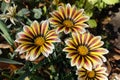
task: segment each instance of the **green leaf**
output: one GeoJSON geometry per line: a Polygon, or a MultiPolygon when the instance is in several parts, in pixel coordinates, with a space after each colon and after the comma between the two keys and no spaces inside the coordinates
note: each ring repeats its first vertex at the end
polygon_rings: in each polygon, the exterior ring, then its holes
{"type": "Polygon", "coordinates": [[[9,4],[8,4],[3,1],[1,5],[1,10],[4,14],[9,6],[9,4]]]}
{"type": "Polygon", "coordinates": [[[94,19],[90,19],[88,22],[89,26],[92,28],[98,27],[97,26],[97,24],[95,20],[94,19]]]}
{"type": "Polygon", "coordinates": [[[93,15],[93,10],[87,10],[86,12],[85,10],[85,15],[89,16],[90,17],[94,16],[93,15]]]}
{"type": "Polygon", "coordinates": [[[94,5],[98,0],[89,0],[87,1],[94,5]]]}
{"type": "Polygon", "coordinates": [[[113,5],[119,2],[119,0],[101,0],[104,2],[109,5],[113,5]]]}
{"type": "Polygon", "coordinates": [[[44,14],[47,12],[47,9],[45,5],[43,8],[44,14]]]}
{"type": "Polygon", "coordinates": [[[42,12],[40,8],[38,9],[33,9],[34,14],[34,18],[38,19],[41,18],[42,12]]]}
{"type": "Polygon", "coordinates": [[[22,17],[30,13],[30,11],[28,9],[24,8],[20,10],[17,14],[17,15],[22,17]]]}
{"type": "Polygon", "coordinates": [[[4,58],[0,58],[0,62],[12,64],[17,64],[22,65],[24,64],[13,60],[4,58]]]}
{"type": "Polygon", "coordinates": [[[0,33],[8,42],[10,45],[13,45],[14,42],[12,38],[11,38],[9,33],[8,32],[7,26],[1,21],[0,22],[0,31],[1,29],[2,33],[0,33]]]}

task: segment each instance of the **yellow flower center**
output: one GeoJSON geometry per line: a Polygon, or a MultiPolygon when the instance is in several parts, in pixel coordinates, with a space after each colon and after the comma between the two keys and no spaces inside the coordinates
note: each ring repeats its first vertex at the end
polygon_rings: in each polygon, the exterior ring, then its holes
{"type": "Polygon", "coordinates": [[[45,43],[45,39],[42,37],[37,37],[34,42],[35,44],[40,46],[44,44],[45,43]]]}
{"type": "Polygon", "coordinates": [[[73,22],[70,20],[65,20],[64,22],[63,20],[63,25],[67,27],[72,27],[73,26],[73,22]]]}
{"type": "Polygon", "coordinates": [[[80,55],[84,55],[88,54],[88,48],[85,46],[79,46],[78,49],[77,49],[80,55]]]}
{"type": "Polygon", "coordinates": [[[95,71],[93,70],[91,71],[87,71],[87,74],[89,78],[94,78],[95,76],[95,71]]]}

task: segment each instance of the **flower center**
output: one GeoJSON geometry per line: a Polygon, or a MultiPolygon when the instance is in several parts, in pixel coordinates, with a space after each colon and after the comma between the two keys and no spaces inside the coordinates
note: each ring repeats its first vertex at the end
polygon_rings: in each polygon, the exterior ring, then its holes
{"type": "Polygon", "coordinates": [[[87,74],[89,78],[94,78],[95,76],[95,71],[91,70],[93,71],[87,71],[87,74]]]}
{"type": "Polygon", "coordinates": [[[35,44],[40,46],[44,44],[45,43],[45,39],[42,37],[37,37],[34,41],[35,44]]]}
{"type": "Polygon", "coordinates": [[[84,55],[88,54],[88,48],[85,46],[79,46],[78,49],[77,49],[80,55],[84,55]]]}
{"type": "Polygon", "coordinates": [[[64,22],[63,20],[63,25],[67,27],[72,27],[73,26],[73,22],[70,20],[65,20],[64,22]]]}

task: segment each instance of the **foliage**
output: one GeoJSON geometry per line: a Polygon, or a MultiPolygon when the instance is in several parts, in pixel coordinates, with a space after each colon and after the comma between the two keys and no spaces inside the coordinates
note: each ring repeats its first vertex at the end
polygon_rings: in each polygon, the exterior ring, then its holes
{"type": "MultiPolygon", "coordinates": [[[[36,20],[40,23],[42,21],[47,19],[47,20],[51,17],[50,13],[51,13],[55,10],[57,10],[59,6],[63,6],[69,3],[72,5],[77,5],[75,6],[79,9],[84,9],[84,15],[86,15],[90,17],[90,19],[86,22],[84,22],[90,26],[87,30],[95,35],[99,35],[102,36],[103,39],[102,39],[105,43],[104,45],[109,51],[110,47],[109,43],[110,44],[106,39],[108,38],[104,31],[100,33],[98,32],[100,31],[95,29],[99,29],[99,24],[102,22],[99,22],[99,18],[98,17],[103,10],[115,5],[115,4],[120,3],[120,0],[7,0],[0,0],[0,44],[9,44],[12,48],[14,50],[11,50],[8,46],[5,50],[3,47],[0,47],[1,54],[0,55],[0,79],[3,80],[75,80],[77,79],[76,70],[77,69],[76,67],[72,67],[70,63],[70,60],[66,58],[67,53],[63,52],[63,48],[66,47],[65,42],[65,40],[72,36],[71,35],[62,33],[59,36],[61,40],[61,42],[59,43],[54,43],[55,47],[52,54],[50,54],[47,58],[42,55],[40,55],[40,57],[34,61],[25,60],[25,55],[23,54],[20,55],[19,53],[15,51],[19,45],[20,44],[15,42],[15,41],[19,36],[17,35],[18,33],[23,31],[23,27],[26,25],[28,25],[30,26],[34,20],[36,20]]],[[[48,25],[50,26],[49,29],[54,29],[54,25],[48,25]]]]}

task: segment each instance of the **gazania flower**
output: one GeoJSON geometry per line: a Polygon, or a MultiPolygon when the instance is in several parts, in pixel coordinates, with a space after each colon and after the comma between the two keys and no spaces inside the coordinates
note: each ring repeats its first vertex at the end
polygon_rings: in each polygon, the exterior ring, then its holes
{"type": "Polygon", "coordinates": [[[24,30],[18,34],[18,39],[16,39],[16,42],[20,43],[19,47],[15,50],[18,51],[21,53],[26,53],[26,59],[32,61],[39,57],[39,56],[41,53],[45,56],[48,57],[51,52],[52,54],[52,52],[54,48],[53,42],[58,42],[60,41],[57,34],[56,34],[55,30],[48,30],[49,25],[48,21],[44,21],[40,23],[42,24],[40,24],[36,21],[35,21],[30,25],[32,26],[26,26],[22,29],[24,30]]]}
{"type": "Polygon", "coordinates": [[[99,36],[93,36],[92,34],[88,33],[81,34],[77,33],[75,34],[74,32],[72,35],[72,38],[66,40],[65,42],[67,45],[68,46],[64,48],[63,51],[68,52],[67,57],[67,58],[71,58],[72,59],[71,61],[71,65],[73,66],[77,66],[77,68],[79,68],[83,67],[89,70],[93,69],[92,68],[92,66],[95,66],[97,64],[102,64],[103,61],[106,61],[106,59],[103,55],[108,53],[108,50],[104,48],[100,47],[104,44],[101,40],[101,37],[99,36]]]}
{"type": "Polygon", "coordinates": [[[102,66],[98,65],[95,67],[91,69],[93,70],[90,71],[84,68],[81,68],[76,71],[76,73],[78,76],[78,80],[108,80],[107,76],[109,75],[106,73],[106,68],[104,67],[100,67],[102,66]]]}
{"type": "Polygon", "coordinates": [[[83,14],[84,10],[83,9],[77,10],[78,9],[74,6],[70,6],[72,5],[68,4],[65,6],[61,6],[58,8],[59,9],[51,13],[51,16],[53,16],[49,19],[51,24],[53,24],[56,28],[57,32],[62,32],[63,31],[67,34],[71,32],[77,32],[84,33],[85,32],[85,28],[89,26],[84,23],[84,22],[88,21],[89,18],[83,14]]]}

